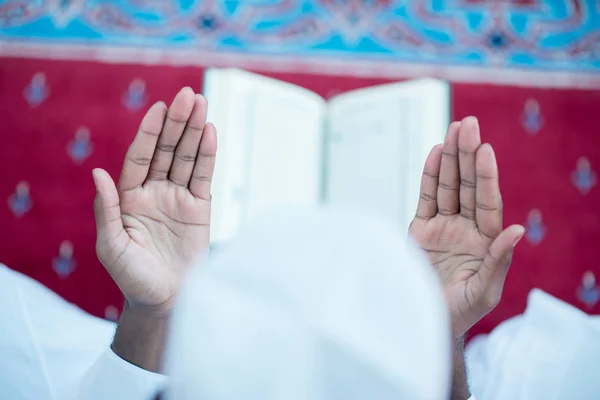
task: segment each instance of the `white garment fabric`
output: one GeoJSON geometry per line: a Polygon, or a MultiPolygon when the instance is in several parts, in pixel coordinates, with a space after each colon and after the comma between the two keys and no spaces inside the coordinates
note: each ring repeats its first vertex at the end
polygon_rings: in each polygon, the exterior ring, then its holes
{"type": "Polygon", "coordinates": [[[196,266],[185,280],[174,314],[169,338],[167,370],[170,380],[168,400],[210,399],[285,400],[377,399],[382,400],[447,400],[450,383],[450,332],[447,312],[441,288],[433,270],[419,250],[407,242],[405,234],[376,220],[346,212],[327,210],[295,211],[262,218],[263,223],[248,230],[204,265],[196,266]]]}
{"type": "Polygon", "coordinates": [[[527,309],[524,314],[510,319],[498,326],[489,335],[474,337],[467,347],[466,352],[471,382],[471,392],[481,400],[530,400],[534,399],[553,400],[587,400],[600,398],[600,318],[588,315],[580,310],[540,290],[536,289],[529,293],[527,309]]]}
{"type": "Polygon", "coordinates": [[[14,400],[63,400],[72,398],[77,400],[108,399],[149,399],[149,394],[164,386],[164,376],[146,371],[131,365],[114,354],[109,347],[115,331],[115,324],[92,316],[66,301],[38,282],[5,266],[0,263],[0,319],[2,323],[0,331],[0,398],[14,400]]]}

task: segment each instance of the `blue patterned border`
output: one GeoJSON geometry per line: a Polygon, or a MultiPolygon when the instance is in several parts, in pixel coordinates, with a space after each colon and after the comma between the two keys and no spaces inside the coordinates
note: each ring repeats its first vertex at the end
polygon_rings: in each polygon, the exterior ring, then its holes
{"type": "Polygon", "coordinates": [[[0,0],[0,46],[14,48],[36,45],[72,46],[92,50],[134,48],[143,51],[154,51],[255,56],[273,55],[317,64],[323,60],[367,62],[373,64],[406,63],[464,67],[595,74],[600,72],[600,2],[593,0],[300,0],[125,0],[121,1],[49,0],[0,0]]]}

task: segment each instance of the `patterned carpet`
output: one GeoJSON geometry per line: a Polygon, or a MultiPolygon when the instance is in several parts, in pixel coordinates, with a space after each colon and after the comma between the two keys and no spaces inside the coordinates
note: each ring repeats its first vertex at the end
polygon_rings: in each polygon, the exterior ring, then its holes
{"type": "Polygon", "coordinates": [[[596,255],[600,236],[600,190],[596,171],[600,170],[600,139],[596,114],[600,105],[600,83],[600,6],[592,0],[549,1],[517,0],[502,2],[479,0],[365,1],[146,1],[0,1],[0,114],[3,124],[0,157],[0,200],[0,261],[28,274],[95,315],[116,319],[122,302],[119,292],[95,257],[91,168],[104,167],[116,178],[126,149],[147,106],[156,100],[169,100],[184,84],[201,90],[204,67],[214,65],[241,66],[304,86],[326,97],[348,90],[414,76],[433,75],[453,81],[453,117],[478,116],[484,140],[495,146],[500,167],[506,223],[526,223],[528,235],[518,248],[500,306],[474,330],[486,332],[502,320],[523,311],[528,290],[537,286],[591,313],[600,313],[600,290],[595,282],[600,270],[596,255]]]}

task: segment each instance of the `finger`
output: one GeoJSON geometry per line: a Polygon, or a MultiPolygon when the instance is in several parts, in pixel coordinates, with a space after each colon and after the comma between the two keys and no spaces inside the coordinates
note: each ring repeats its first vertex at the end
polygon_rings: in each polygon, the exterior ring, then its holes
{"type": "Polygon", "coordinates": [[[142,120],[135,138],[127,151],[119,182],[119,190],[130,190],[142,185],[147,177],[151,161],[154,154],[157,142],[163,126],[167,108],[163,102],[156,102],[148,111],[142,120]]]}
{"type": "Polygon", "coordinates": [[[482,300],[488,309],[494,308],[500,300],[504,284],[514,249],[525,233],[525,228],[520,225],[512,225],[503,231],[491,244],[485,257],[482,265],[476,275],[470,278],[475,286],[474,290],[485,296],[482,300]]]}
{"type": "Polygon", "coordinates": [[[451,215],[459,212],[459,197],[458,195],[460,182],[459,177],[458,152],[458,138],[459,130],[461,126],[461,122],[453,122],[449,127],[443,147],[439,177],[437,191],[437,203],[438,213],[444,215],[451,215]]]}
{"type": "Polygon", "coordinates": [[[197,93],[194,97],[194,104],[192,113],[186,126],[182,137],[177,146],[172,166],[170,171],[169,178],[172,182],[180,186],[188,187],[196,159],[206,119],[207,111],[207,100],[201,95],[197,93]]]}
{"type": "Polygon", "coordinates": [[[479,124],[475,117],[468,117],[463,119],[459,133],[458,143],[460,181],[459,200],[460,198],[460,211],[461,215],[468,219],[475,221],[476,207],[476,152],[481,144],[479,124]]]}
{"type": "Polygon", "coordinates": [[[418,204],[415,218],[426,220],[433,218],[438,213],[437,202],[437,192],[439,175],[442,156],[443,145],[440,144],[433,147],[426,159],[421,181],[419,201],[418,204]]]}
{"type": "Polygon", "coordinates": [[[205,200],[210,201],[211,197],[210,191],[210,187],[214,171],[217,147],[217,136],[216,129],[213,124],[207,123],[204,129],[200,145],[189,188],[192,194],[196,197],[205,200]]]}
{"type": "Polygon", "coordinates": [[[490,239],[494,239],[499,235],[502,230],[502,202],[499,184],[497,163],[493,149],[490,144],[485,143],[479,148],[476,154],[476,221],[480,234],[490,239]]]}
{"type": "Polygon", "coordinates": [[[158,141],[154,155],[151,162],[147,180],[166,180],[173,161],[174,153],[192,111],[194,103],[194,93],[191,88],[185,87],[175,97],[167,113],[167,117],[160,135],[158,141]]]}
{"type": "Polygon", "coordinates": [[[94,210],[96,223],[97,237],[97,247],[98,257],[111,273],[110,266],[114,264],[115,259],[123,252],[129,241],[129,237],[125,231],[122,224],[120,207],[119,196],[114,182],[108,173],[100,168],[92,170],[94,182],[96,187],[96,197],[94,203],[94,210]]]}

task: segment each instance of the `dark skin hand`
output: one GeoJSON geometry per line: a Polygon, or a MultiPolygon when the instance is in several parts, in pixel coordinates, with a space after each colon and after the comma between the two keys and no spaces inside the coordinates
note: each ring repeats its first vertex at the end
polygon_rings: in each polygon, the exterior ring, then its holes
{"type": "Polygon", "coordinates": [[[127,152],[119,182],[117,187],[106,171],[99,169],[94,170],[94,179],[97,190],[95,209],[97,232],[97,253],[100,260],[123,293],[126,303],[112,348],[123,358],[150,371],[157,371],[160,364],[166,323],[183,274],[201,254],[207,252],[209,247],[211,202],[210,187],[214,169],[217,143],[215,126],[206,123],[207,105],[206,99],[188,87],[178,93],[169,108],[162,102],[155,103],[143,118],[136,136],[127,152]]]}
{"type": "Polygon", "coordinates": [[[443,285],[451,316],[453,337],[458,340],[477,322],[493,309],[499,302],[514,248],[525,232],[521,225],[513,225],[503,230],[502,200],[499,185],[498,168],[494,152],[490,144],[481,144],[478,121],[473,117],[469,117],[460,122],[455,122],[450,125],[444,144],[434,147],[427,158],[422,176],[420,199],[417,211],[409,229],[410,234],[425,251],[443,285]]]}
{"type": "Polygon", "coordinates": [[[444,144],[434,147],[427,158],[422,176],[420,198],[416,214],[408,231],[427,254],[443,286],[450,313],[454,343],[453,364],[452,400],[467,400],[470,396],[464,354],[464,336],[471,327],[492,310],[499,302],[514,249],[526,230],[521,225],[513,225],[503,230],[503,209],[499,183],[498,168],[494,152],[490,145],[481,143],[478,120],[472,116],[450,125],[444,144]]]}

